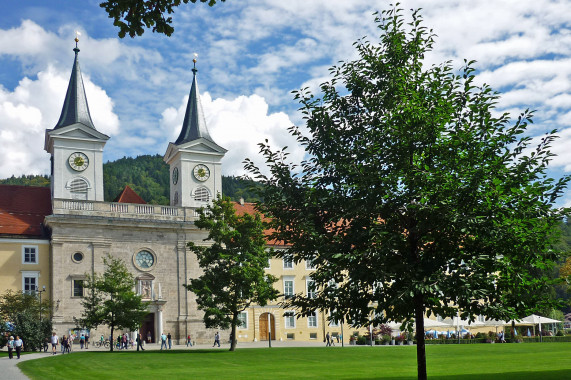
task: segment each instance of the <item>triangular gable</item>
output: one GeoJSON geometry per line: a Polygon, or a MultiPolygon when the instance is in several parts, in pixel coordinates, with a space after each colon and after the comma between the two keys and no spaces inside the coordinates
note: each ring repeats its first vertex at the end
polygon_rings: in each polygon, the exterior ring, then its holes
{"type": "Polygon", "coordinates": [[[127,185],[123,190],[115,199],[113,202],[122,203],[143,204],[147,204],[147,202],[142,199],[138,194],[127,185]]]}
{"type": "Polygon", "coordinates": [[[163,159],[168,164],[179,151],[189,152],[192,153],[192,152],[207,153],[219,155],[224,155],[228,150],[207,139],[199,138],[199,139],[188,142],[180,145],[176,145],[170,142],[163,159]]]}

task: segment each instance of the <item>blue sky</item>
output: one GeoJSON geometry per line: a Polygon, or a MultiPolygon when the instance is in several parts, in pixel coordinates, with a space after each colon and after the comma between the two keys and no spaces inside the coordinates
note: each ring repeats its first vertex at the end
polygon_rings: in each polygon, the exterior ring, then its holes
{"type": "MultiPolygon", "coordinates": [[[[49,157],[43,150],[44,130],[54,126],[59,118],[72,65],[75,31],[80,30],[80,62],[92,117],[97,129],[111,136],[104,153],[105,160],[144,154],[164,154],[169,141],[174,141],[179,132],[192,77],[191,70],[193,53],[198,53],[199,85],[209,129],[216,142],[229,150],[223,164],[225,175],[243,174],[242,160],[246,157],[259,159],[256,144],[267,138],[277,147],[289,145],[293,160],[301,160],[303,151],[285,130],[291,125],[303,123],[290,91],[307,86],[314,89],[329,77],[328,68],[339,61],[356,58],[353,41],[366,35],[373,39],[378,36],[371,13],[388,7],[389,1],[353,0],[252,0],[246,1],[228,0],[211,8],[203,4],[180,6],[174,16],[175,33],[170,38],[147,31],[142,37],[119,39],[116,30],[97,0],[28,0],[22,1],[0,0],[0,155],[0,179],[13,175],[49,173],[49,157]]],[[[551,173],[555,176],[571,172],[571,7],[571,1],[528,0],[514,1],[483,0],[465,1],[405,1],[400,2],[404,9],[423,7],[424,23],[438,34],[434,51],[426,58],[429,65],[451,59],[459,68],[464,58],[478,60],[479,79],[503,93],[498,109],[516,115],[526,108],[537,109],[535,123],[529,130],[530,136],[539,137],[548,130],[557,128],[561,137],[552,148],[559,155],[554,159],[551,173]]]]}

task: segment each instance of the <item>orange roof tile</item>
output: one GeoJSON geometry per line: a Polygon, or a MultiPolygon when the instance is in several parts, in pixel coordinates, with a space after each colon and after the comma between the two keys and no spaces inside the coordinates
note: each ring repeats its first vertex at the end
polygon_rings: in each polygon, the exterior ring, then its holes
{"type": "Polygon", "coordinates": [[[10,185],[0,185],[0,234],[31,236],[40,237],[46,235],[42,226],[45,216],[52,214],[51,193],[50,188],[46,187],[37,187],[10,185]]]}
{"type": "MultiPolygon", "coordinates": [[[[255,209],[255,203],[249,203],[245,202],[242,204],[238,202],[233,202],[234,208],[237,215],[242,215],[246,213],[253,215],[256,213],[260,213],[255,209]]],[[[269,239],[271,235],[275,230],[273,229],[267,229],[263,231],[266,238],[267,244],[274,245],[286,245],[282,242],[279,242],[275,240],[271,240],[269,239]]],[[[270,219],[262,215],[262,221],[268,222],[270,219]]]]}
{"type": "Polygon", "coordinates": [[[137,193],[128,186],[126,186],[123,190],[119,195],[114,201],[115,202],[122,203],[143,204],[147,204],[147,202],[142,199],[137,193]]]}

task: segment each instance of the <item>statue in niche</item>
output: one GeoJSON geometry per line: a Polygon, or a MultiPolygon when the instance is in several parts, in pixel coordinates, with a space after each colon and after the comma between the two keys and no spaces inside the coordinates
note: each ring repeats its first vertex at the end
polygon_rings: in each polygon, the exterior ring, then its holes
{"type": "Polygon", "coordinates": [[[141,295],[143,299],[151,299],[151,291],[152,281],[147,280],[143,280],[142,282],[141,280],[141,295]]]}

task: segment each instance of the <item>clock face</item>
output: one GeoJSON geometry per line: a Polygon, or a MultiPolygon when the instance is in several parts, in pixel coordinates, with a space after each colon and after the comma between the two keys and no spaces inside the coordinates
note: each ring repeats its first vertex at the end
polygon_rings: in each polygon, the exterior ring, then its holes
{"type": "Polygon", "coordinates": [[[87,156],[83,153],[79,152],[75,152],[70,155],[68,159],[68,162],[70,166],[73,170],[79,171],[83,171],[87,168],[89,164],[89,160],[87,156]]]}
{"type": "Polygon", "coordinates": [[[200,181],[205,181],[209,178],[210,174],[210,172],[207,166],[200,164],[194,167],[193,173],[195,178],[200,181]]]}
{"type": "Polygon", "coordinates": [[[178,167],[176,167],[173,169],[172,176],[172,181],[174,185],[176,185],[178,181],[179,173],[178,167]]]}
{"type": "Polygon", "coordinates": [[[144,250],[142,250],[136,254],[135,259],[136,264],[142,269],[148,269],[152,267],[154,265],[155,261],[154,255],[148,251],[144,250]]]}

